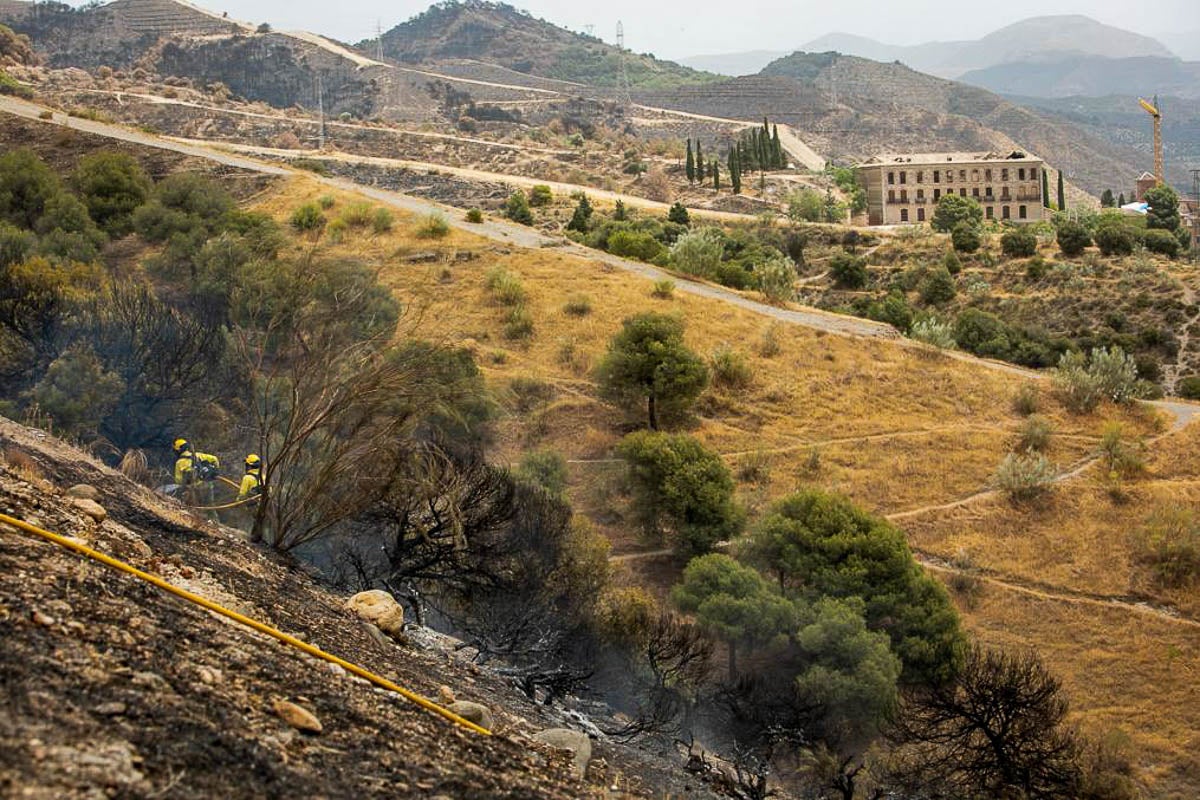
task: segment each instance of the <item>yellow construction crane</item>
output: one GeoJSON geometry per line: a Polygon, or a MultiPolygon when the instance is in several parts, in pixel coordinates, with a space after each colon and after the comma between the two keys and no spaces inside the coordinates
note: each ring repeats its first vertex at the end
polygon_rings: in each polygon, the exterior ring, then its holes
{"type": "Polygon", "coordinates": [[[1153,104],[1139,97],[1138,102],[1145,111],[1153,116],[1154,173],[1158,185],[1162,185],[1164,181],[1164,170],[1161,129],[1161,114],[1158,108],[1157,96],[1155,96],[1153,104]]]}

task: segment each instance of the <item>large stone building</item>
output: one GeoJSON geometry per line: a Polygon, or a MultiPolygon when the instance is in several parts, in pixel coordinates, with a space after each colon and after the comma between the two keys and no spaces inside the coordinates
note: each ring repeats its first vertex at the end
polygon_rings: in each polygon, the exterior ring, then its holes
{"type": "Polygon", "coordinates": [[[977,200],[983,208],[985,219],[1018,222],[1035,222],[1043,219],[1042,183],[1043,161],[1022,151],[1007,153],[936,153],[879,155],[859,164],[857,169],[858,179],[866,191],[868,207],[868,225],[915,224],[930,220],[937,203],[945,194],[954,193],[977,200]]]}

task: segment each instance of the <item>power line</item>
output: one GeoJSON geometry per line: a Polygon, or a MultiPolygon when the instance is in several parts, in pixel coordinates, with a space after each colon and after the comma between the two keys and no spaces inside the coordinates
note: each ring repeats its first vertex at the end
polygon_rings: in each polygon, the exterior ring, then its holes
{"type": "Polygon", "coordinates": [[[619,50],[619,83],[618,90],[619,94],[618,99],[623,100],[628,105],[632,104],[629,82],[626,67],[625,43],[623,23],[619,20],[616,29],[616,36],[617,46],[619,50]]]}

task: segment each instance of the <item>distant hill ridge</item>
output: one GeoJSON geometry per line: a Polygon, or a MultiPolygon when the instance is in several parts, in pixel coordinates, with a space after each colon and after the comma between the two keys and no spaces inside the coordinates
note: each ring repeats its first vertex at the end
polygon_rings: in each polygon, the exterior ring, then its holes
{"type": "MultiPolygon", "coordinates": [[[[948,78],[958,78],[971,71],[1014,62],[1084,56],[1101,56],[1109,58],[1178,58],[1173,52],[1156,39],[1102,23],[1085,15],[1073,14],[1032,17],[1006,26],[975,40],[935,41],[912,45],[894,45],[851,33],[834,32],[804,43],[797,49],[806,52],[833,51],[884,62],[899,61],[917,70],[948,78]]],[[[746,52],[684,58],[681,63],[729,74],[748,74],[759,70],[772,60],[786,54],[767,51],[746,52]],[[729,64],[742,72],[726,72],[719,68],[729,64]]]]}

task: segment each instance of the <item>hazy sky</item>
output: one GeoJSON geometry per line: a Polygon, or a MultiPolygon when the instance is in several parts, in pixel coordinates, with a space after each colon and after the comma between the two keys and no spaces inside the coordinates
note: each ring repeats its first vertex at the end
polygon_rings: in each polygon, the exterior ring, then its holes
{"type": "MultiPolygon", "coordinates": [[[[583,1],[523,0],[510,3],[548,21],[576,30],[592,24],[596,35],[612,43],[618,19],[624,24],[627,47],[667,58],[758,49],[789,50],[828,32],[841,31],[872,37],[893,44],[913,44],[934,39],[976,38],[1004,25],[1033,15],[1084,13],[1100,21],[1149,35],[1167,31],[1200,31],[1200,2],[1193,0],[1013,0],[1003,4],[979,3],[975,12],[969,3],[926,0],[879,2],[848,0],[813,2],[785,2],[781,0],[742,0],[733,4],[685,0],[591,0],[583,1]]],[[[352,42],[373,36],[378,22],[386,30],[429,6],[420,0],[216,0],[194,0],[202,5],[246,21],[267,22],[280,29],[307,29],[352,42]]]]}

